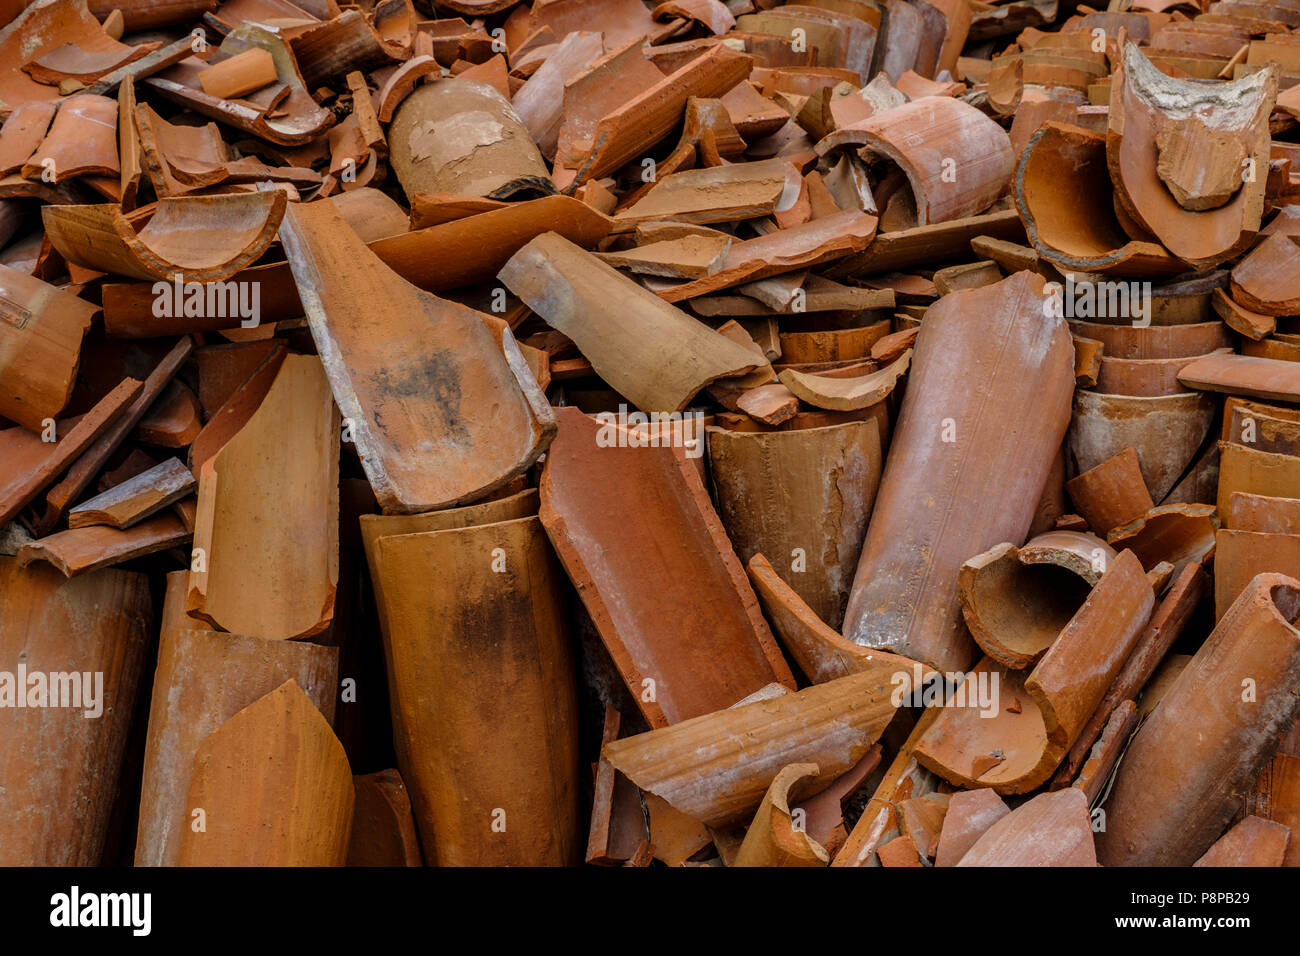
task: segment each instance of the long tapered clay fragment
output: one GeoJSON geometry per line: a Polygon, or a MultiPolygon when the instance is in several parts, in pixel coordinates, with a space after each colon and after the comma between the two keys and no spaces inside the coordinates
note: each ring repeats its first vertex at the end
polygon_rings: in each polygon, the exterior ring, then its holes
{"type": "Polygon", "coordinates": [[[800,781],[820,774],[816,764],[800,763],[784,767],[771,783],[748,829],[732,866],[743,867],[789,867],[826,866],[830,858],[825,848],[812,839],[803,827],[795,825],[790,808],[789,790],[800,781]]]}
{"type": "Polygon", "coordinates": [[[1154,503],[1144,483],[1136,450],[1131,445],[1114,456],[1087,470],[1066,482],[1066,489],[1077,512],[1083,517],[1094,532],[1103,536],[1116,527],[1141,516],[1154,507],[1154,503]]]}
{"type": "MultiPolygon", "coordinates": [[[[910,673],[917,664],[906,657],[868,649],[847,640],[824,622],[782,578],[763,554],[755,554],[745,565],[756,594],[781,643],[810,682],[815,684],[862,671],[881,661],[892,661],[900,673],[910,673]]],[[[927,670],[922,668],[923,678],[927,670]]]]}
{"type": "Polygon", "coordinates": [[[1134,42],[1124,42],[1121,66],[1111,78],[1107,156],[1117,203],[1136,227],[1155,237],[1177,257],[1199,268],[1208,268],[1232,258],[1249,246],[1261,224],[1267,176],[1247,172],[1267,169],[1270,155],[1269,119],[1277,92],[1279,70],[1274,64],[1227,83],[1203,83],[1169,77],[1156,68],[1134,42]],[[1160,161],[1180,133],[1195,138],[1197,159],[1208,181],[1220,165],[1234,169],[1237,188],[1232,198],[1216,208],[1184,209],[1161,175],[1160,161]]]}
{"type": "Polygon", "coordinates": [[[601,424],[572,406],[556,410],[561,429],[547,457],[540,482],[541,520],[615,663],[651,727],[662,727],[728,707],[776,681],[792,689],[795,682],[766,624],[743,569],[710,502],[698,470],[681,448],[634,446],[616,423],[601,424]],[[691,606],[691,615],[669,620],[662,612],[665,606],[691,606]],[[667,538],[680,544],[669,551],[657,545],[667,538]],[[640,502],[633,510],[624,505],[630,499],[640,502]]]}
{"type": "Polygon", "coordinates": [[[193,491],[195,487],[194,475],[177,458],[171,458],[77,506],[69,511],[69,529],[101,524],[120,529],[128,528],[193,491]]]}
{"type": "MultiPolygon", "coordinates": [[[[860,672],[795,692],[730,708],[606,744],[602,751],[608,760],[638,786],[661,797],[678,810],[715,828],[750,817],[781,770],[792,763],[816,763],[825,778],[833,779],[851,768],[864,756],[892,718],[896,709],[891,701],[897,664],[884,658],[860,672]]],[[[802,795],[796,791],[788,795],[797,802],[802,795]]]]}
{"type": "Polygon", "coordinates": [[[45,561],[57,568],[66,576],[71,577],[185,544],[193,535],[175,514],[163,512],[125,530],[104,526],[90,526],[62,531],[25,543],[17,552],[18,561],[24,566],[36,561],[45,561]]]}
{"type": "Polygon", "coordinates": [[[1182,262],[1157,243],[1130,239],[1114,214],[1109,198],[1112,188],[1106,163],[1105,140],[1100,134],[1070,125],[1048,121],[1032,135],[1020,157],[1013,184],[1014,199],[1029,238],[1037,252],[1060,267],[1088,272],[1159,276],[1176,274],[1186,268],[1182,262]],[[1080,194],[1105,198],[1087,205],[1076,201],[1080,194]]]}
{"type": "Polygon", "coordinates": [[[1222,832],[1278,746],[1280,736],[1293,725],[1300,703],[1295,689],[1300,685],[1300,582],[1279,574],[1261,574],[1243,591],[1137,733],[1127,751],[1106,806],[1107,829],[1098,835],[1099,858],[1105,866],[1187,866],[1199,858],[1222,832]]]}
{"type": "Polygon", "coordinates": [[[824,156],[832,150],[847,147],[867,150],[897,163],[908,179],[915,202],[916,225],[922,226],[973,216],[986,210],[1002,193],[1013,171],[1014,157],[1008,134],[995,122],[973,106],[951,97],[924,97],[898,107],[879,112],[862,121],[834,132],[817,144],[817,152],[824,156]]]}
{"type": "Polygon", "coordinates": [[[576,670],[565,629],[560,573],[537,517],[527,518],[434,532],[381,537],[375,542],[375,574],[383,583],[382,597],[389,633],[395,731],[405,737],[398,750],[427,856],[436,855],[438,865],[571,865],[582,861],[576,670]],[[520,714],[535,714],[536,720],[519,720],[520,714]]]}
{"type": "Polygon", "coordinates": [[[1191,463],[1210,429],[1216,406],[1213,397],[1202,393],[1188,393],[1160,396],[1120,396],[1079,390],[1075,393],[1073,412],[1067,443],[1067,450],[1073,470],[1081,474],[1097,467],[1130,446],[1136,450],[1141,473],[1151,498],[1157,502],[1163,500],[1191,463]]]}
{"type": "Polygon", "coordinates": [[[780,372],[781,382],[802,401],[820,408],[843,411],[866,408],[883,400],[892,392],[903,375],[907,372],[913,351],[909,349],[886,367],[862,376],[850,378],[833,377],[804,372],[789,367],[780,372]]]}
{"type": "Polygon", "coordinates": [[[168,573],[145,749],[138,829],[134,860],[136,866],[172,866],[178,862],[182,837],[194,819],[185,803],[196,751],[201,743],[227,719],[292,678],[328,720],[333,719],[338,682],[338,649],[305,642],[289,642],[196,629],[197,622],[184,614],[187,571],[168,573]]]}
{"type": "Polygon", "coordinates": [[[690,170],[674,173],[657,182],[642,199],[615,217],[622,223],[661,220],[706,224],[753,218],[774,212],[785,188],[787,163],[779,158],[757,162],[732,164],[725,166],[690,170]]]}
{"type": "Polygon", "coordinates": [[[225,721],[198,746],[186,800],[188,808],[203,810],[205,830],[187,827],[182,834],[178,866],[340,866],[346,863],[355,793],[347,756],[326,719],[292,678],[225,721]]]}
{"type": "Polygon", "coordinates": [[[240,431],[201,467],[194,549],[202,551],[201,562],[192,565],[186,611],[225,630],[273,639],[301,638],[320,632],[332,621],[338,572],[338,454],[340,427],[324,372],[316,356],[287,356],[264,400],[240,431]]]}
{"type": "Polygon", "coordinates": [[[1053,781],[1052,790],[1069,785],[1084,764],[1094,743],[1102,733],[1113,712],[1122,702],[1135,698],[1142,690],[1174,642],[1180,635],[1209,587],[1209,577],[1198,564],[1188,564],[1177,574],[1165,595],[1158,605],[1124,665],[1079,735],[1053,781]]]}
{"type": "Polygon", "coordinates": [[[0,448],[4,449],[3,468],[0,472],[0,526],[9,522],[34,498],[120,419],[142,390],[142,383],[132,378],[126,378],[72,425],[55,421],[53,429],[55,441],[49,442],[24,428],[16,427],[0,431],[0,448]]]}
{"type": "Polygon", "coordinates": [[[331,203],[314,203],[289,209],[281,234],[309,322],[339,408],[348,419],[363,468],[381,506],[388,512],[415,513],[448,507],[490,494],[530,467],[545,450],[554,434],[554,418],[511,334],[505,331],[501,348],[476,311],[419,290],[390,271],[362,243],[331,203]],[[405,341],[413,346],[393,353],[391,343],[405,341]]]}
{"type": "Polygon", "coordinates": [[[44,566],[22,569],[14,559],[0,556],[0,666],[7,672],[0,680],[0,787],[0,866],[101,866],[136,696],[152,626],[152,607],[146,575],[110,569],[71,580],[44,566]],[[60,686],[69,694],[69,706],[59,705],[60,686]],[[67,675],[73,683],[60,685],[55,674],[67,675]]]}
{"type": "Polygon", "coordinates": [[[1069,422],[1069,402],[1074,389],[1073,348],[1064,320],[1044,315],[1044,281],[1039,275],[1021,271],[997,284],[944,296],[927,314],[916,343],[909,381],[849,601],[843,633],[858,644],[892,650],[944,670],[966,669],[976,649],[964,631],[957,592],[957,577],[963,561],[1000,542],[1025,540],[1036,503],[1069,422]],[[996,509],[971,509],[962,504],[988,495],[1006,504],[996,509]]]}
{"type": "Polygon", "coordinates": [[[1217,841],[1194,863],[1193,867],[1282,867],[1289,842],[1294,836],[1289,827],[1251,814],[1235,825],[1217,841]]]}
{"type": "MultiPolygon", "coordinates": [[[[1052,644],[1083,603],[1092,583],[1071,569],[1052,564],[1029,563],[1022,560],[1015,546],[1004,542],[962,564],[957,581],[963,615],[972,637],[983,651],[1003,666],[1019,669],[1031,666],[1052,644]]],[[[1098,559],[1103,562],[1112,561],[1116,553],[1097,539],[1098,559]]]]}
{"type": "Polygon", "coordinates": [[[711,473],[718,495],[720,516],[742,563],[759,553],[775,556],[781,567],[790,569],[789,582],[820,618],[832,626],[840,624],[883,465],[876,422],[869,420],[820,428],[770,432],[742,433],[715,427],[707,429],[711,473]]]}
{"type": "Polygon", "coordinates": [[[963,867],[1092,867],[1098,864],[1087,797],[1076,787],[1057,792],[1040,794],[994,823],[961,858],[956,866],[963,867]]]}
{"type": "Polygon", "coordinates": [[[42,209],[47,238],[65,259],[87,268],[140,279],[172,280],[179,272],[187,282],[211,282],[226,279],[260,259],[275,238],[286,208],[286,196],[280,189],[247,193],[194,197],[160,198],[150,222],[138,231],[117,205],[47,205],[42,209]]]}
{"type": "Polygon", "coordinates": [[[18,270],[0,264],[0,362],[0,414],[34,432],[41,432],[46,418],[53,419],[62,411],[70,398],[79,363],[83,338],[96,311],[95,306],[66,290],[57,288],[18,270]]]}
{"type": "Polygon", "coordinates": [[[1179,381],[1192,388],[1265,399],[1293,402],[1300,401],[1300,364],[1289,361],[1228,353],[1217,353],[1204,356],[1184,366],[1178,374],[1179,381]]]}
{"type": "Polygon", "coordinates": [[[766,366],[765,359],[679,310],[556,233],[547,233],[532,240],[509,260],[499,274],[502,281],[547,323],[573,340],[599,376],[642,411],[680,412],[703,387],[719,379],[734,377],[766,366]]]}

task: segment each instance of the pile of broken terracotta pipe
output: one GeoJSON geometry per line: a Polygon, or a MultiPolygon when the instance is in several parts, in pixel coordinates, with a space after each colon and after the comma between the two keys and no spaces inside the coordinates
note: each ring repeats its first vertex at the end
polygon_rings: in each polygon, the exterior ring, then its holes
{"type": "Polygon", "coordinates": [[[1103,10],[1059,0],[666,0],[37,0],[0,5],[0,865],[1274,866],[1300,861],[1300,330],[1300,0],[1120,0],[1103,10]]]}

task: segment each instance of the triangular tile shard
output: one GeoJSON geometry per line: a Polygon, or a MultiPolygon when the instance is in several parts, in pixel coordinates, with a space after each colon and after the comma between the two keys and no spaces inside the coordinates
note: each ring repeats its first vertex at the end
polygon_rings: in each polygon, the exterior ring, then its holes
{"type": "Polygon", "coordinates": [[[352,777],[344,750],[328,722],[292,678],[225,721],[197,747],[186,802],[192,821],[182,836],[178,866],[342,866],[346,861],[355,796],[352,777]]]}
{"type": "Polygon", "coordinates": [[[544,452],[554,434],[554,416],[509,332],[503,334],[504,355],[478,312],[412,287],[381,263],[346,224],[331,203],[290,208],[280,234],[333,392],[380,505],[388,512],[408,514],[448,507],[487,495],[526,470],[544,452]],[[393,351],[389,343],[406,342],[409,347],[393,351]]]}

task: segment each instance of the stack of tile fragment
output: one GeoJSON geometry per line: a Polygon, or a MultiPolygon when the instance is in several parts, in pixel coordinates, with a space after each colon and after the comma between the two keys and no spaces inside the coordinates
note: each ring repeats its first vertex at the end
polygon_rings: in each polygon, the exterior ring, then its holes
{"type": "Polygon", "coordinates": [[[0,7],[0,865],[1215,866],[1300,864],[1300,231],[1300,0],[1116,0],[1107,11],[1053,0],[360,0],[15,0],[0,7]]]}

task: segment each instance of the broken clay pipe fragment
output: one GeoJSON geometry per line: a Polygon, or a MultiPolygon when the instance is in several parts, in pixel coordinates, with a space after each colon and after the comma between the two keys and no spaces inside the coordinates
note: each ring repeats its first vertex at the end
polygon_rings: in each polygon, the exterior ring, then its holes
{"type": "Polygon", "coordinates": [[[857,123],[831,133],[817,144],[816,150],[823,158],[836,149],[864,150],[885,158],[898,165],[906,175],[915,204],[917,227],[974,216],[986,210],[1004,192],[1013,171],[1014,156],[1006,131],[974,106],[950,97],[925,97],[873,115],[857,123]]]}
{"type": "Polygon", "coordinates": [[[155,212],[144,227],[138,230],[117,205],[45,206],[42,211],[47,237],[57,251],[70,262],[99,271],[135,278],[172,281],[178,272],[188,282],[212,282],[226,279],[259,260],[274,240],[286,207],[286,196],[280,189],[223,195],[163,198],[158,201],[155,212]]]}
{"type": "Polygon", "coordinates": [[[915,747],[916,760],[958,787],[991,787],[1001,794],[1028,793],[1046,782],[1083,728],[1145,627],[1155,599],[1137,557],[1126,551],[1118,556],[1031,672],[998,670],[990,659],[984,659],[966,679],[968,707],[943,706],[937,718],[915,747]],[[978,692],[977,706],[968,705],[978,692]]]}
{"type": "Polygon", "coordinates": [[[203,810],[205,828],[186,827],[182,832],[178,866],[343,866],[346,860],[356,793],[345,751],[324,716],[293,678],[227,719],[197,747],[185,805],[203,810]]]}
{"type": "Polygon", "coordinates": [[[886,652],[870,650],[848,641],[824,622],[778,574],[764,555],[756,552],[747,563],[748,574],[765,613],[781,643],[810,682],[816,684],[863,671],[882,661],[894,663],[898,672],[910,675],[919,668],[922,680],[932,672],[909,659],[886,652]]]}
{"type": "Polygon", "coordinates": [[[782,567],[789,567],[792,586],[819,618],[833,627],[840,624],[880,477],[883,462],[876,422],[863,420],[822,428],[743,433],[712,426],[706,430],[711,473],[717,494],[718,512],[742,564],[760,553],[776,556],[782,567]]]}
{"type": "MultiPolygon", "coordinates": [[[[609,761],[642,789],[660,796],[676,809],[715,828],[740,821],[752,815],[780,771],[792,763],[816,763],[822,770],[822,779],[834,779],[855,765],[867,752],[894,715],[892,677],[897,664],[881,659],[862,671],[802,690],[729,708],[606,744],[602,751],[609,761]]],[[[788,794],[797,803],[803,793],[788,794]]]]}
{"type": "Polygon", "coordinates": [[[1087,797],[1076,787],[1056,792],[1039,794],[993,824],[955,864],[960,867],[1096,867],[1097,855],[1087,797]]]}
{"type": "Polygon", "coordinates": [[[316,356],[286,356],[263,402],[236,434],[200,468],[194,548],[198,556],[191,567],[186,612],[223,630],[273,639],[296,639],[318,634],[333,620],[338,571],[338,455],[340,428],[324,370],[316,356]]]}
{"type": "Polygon", "coordinates": [[[1044,317],[1043,277],[1022,271],[994,285],[947,295],[928,311],[916,343],[909,379],[848,605],[843,634],[857,644],[891,650],[944,670],[966,669],[976,651],[962,624],[957,581],[962,562],[1001,541],[1022,541],[1029,530],[1040,491],[1057,455],[1069,420],[1069,400],[1074,391],[1073,348],[1063,319],[1044,317]],[[956,502],[986,493],[1007,503],[998,509],[964,509],[956,502]]]}
{"type": "Polygon", "coordinates": [[[49,567],[22,568],[12,557],[0,557],[0,657],[8,668],[17,663],[17,681],[11,673],[7,689],[0,692],[0,777],[9,783],[0,790],[0,866],[102,866],[135,701],[152,627],[152,607],[146,575],[110,569],[68,580],[49,567]],[[70,692],[54,678],[71,673],[82,707],[72,707],[49,696],[70,692]],[[34,678],[49,674],[48,682],[34,683],[34,678]],[[18,707],[14,694],[23,695],[18,707]]]}
{"type": "Polygon", "coordinates": [[[587,250],[594,247],[609,234],[615,223],[580,200],[565,196],[548,196],[540,198],[510,203],[501,207],[369,242],[371,252],[403,278],[424,290],[436,293],[493,279],[512,257],[531,240],[551,231],[587,250]]]}
{"type": "Polygon", "coordinates": [[[795,824],[790,807],[789,791],[803,779],[819,775],[818,765],[810,763],[797,763],[783,768],[773,780],[759,805],[732,866],[741,867],[796,867],[825,866],[831,861],[827,850],[810,836],[804,827],[795,824]]]}
{"type": "Polygon", "coordinates": [[[862,376],[850,378],[834,377],[803,372],[793,368],[786,368],[779,373],[783,384],[800,399],[808,404],[829,410],[848,411],[865,408],[884,400],[893,392],[899,381],[907,372],[914,351],[907,349],[902,355],[885,367],[862,376]]]}
{"type": "Polygon", "coordinates": [[[426,855],[440,865],[574,865],[581,861],[577,677],[565,627],[560,572],[537,517],[432,532],[379,537],[374,544],[375,576],[383,582],[382,595],[390,649],[394,730],[405,738],[398,749],[426,855]],[[544,716],[539,721],[517,720],[521,711],[544,716]]]}
{"type": "Polygon", "coordinates": [[[399,773],[394,768],[364,775],[353,775],[355,802],[346,865],[363,867],[424,866],[408,793],[399,773]]]}
{"type": "Polygon", "coordinates": [[[1183,272],[1187,266],[1157,242],[1129,239],[1108,201],[1112,191],[1103,135],[1075,126],[1048,121],[1031,136],[1016,168],[1013,185],[1016,206],[1033,247],[1040,255],[1062,269],[1105,274],[1164,276],[1183,272]],[[1077,202],[1078,195],[1096,196],[1098,201],[1087,204],[1077,202]]]}
{"type": "Polygon", "coordinates": [[[70,400],[80,360],[83,339],[96,312],[95,306],[66,289],[57,288],[19,270],[0,264],[0,298],[7,321],[0,325],[0,415],[38,434],[45,428],[46,420],[57,417],[70,400]]]}
{"type": "Polygon", "coordinates": [[[962,564],[957,582],[962,612],[972,637],[984,652],[1004,667],[1023,669],[1031,666],[1051,645],[1082,604],[1101,572],[1113,562],[1117,553],[1100,539],[1068,532],[1052,532],[1089,540],[1091,556],[1080,547],[1079,562],[1027,562],[1013,544],[1002,543],[962,564]],[[1090,574],[1081,576],[1079,564],[1090,574]]]}
{"type": "Polygon", "coordinates": [[[1110,89],[1106,151],[1117,207],[1134,228],[1154,237],[1175,256],[1202,271],[1227,261],[1247,249],[1260,227],[1270,152],[1269,117],[1276,97],[1279,69],[1272,65],[1231,82],[1207,83],[1172,78],[1159,71],[1131,39],[1123,43],[1120,67],[1113,75],[1110,89]],[[1198,142],[1197,157],[1207,181],[1217,179],[1216,168],[1227,165],[1241,186],[1226,203],[1214,209],[1196,210],[1183,208],[1160,175],[1160,159],[1170,145],[1169,136],[1184,126],[1198,142]],[[1247,164],[1259,174],[1248,175],[1247,164]]]}
{"type": "Polygon", "coordinates": [[[1176,575],[1171,586],[1159,603],[1125,663],[1078,737],[1051,784],[1052,790],[1068,786],[1080,770],[1115,709],[1125,700],[1135,699],[1147,684],[1170,648],[1186,626],[1209,587],[1209,576],[1199,564],[1189,563],[1176,575]]]}
{"type": "Polygon", "coordinates": [[[1258,341],[1272,335],[1277,328],[1277,317],[1250,310],[1236,302],[1224,289],[1214,289],[1212,296],[1212,307],[1221,320],[1236,332],[1252,340],[1258,341]]]}
{"type": "Polygon", "coordinates": [[[1169,562],[1177,572],[1187,563],[1205,564],[1214,553],[1218,522],[1214,505],[1173,503],[1156,507],[1128,523],[1111,530],[1107,537],[1108,543],[1118,550],[1131,549],[1149,571],[1162,562],[1169,562]]]}
{"type": "Polygon", "coordinates": [[[1104,536],[1113,529],[1147,513],[1155,505],[1143,480],[1136,450],[1130,445],[1110,458],[1067,481],[1065,487],[1075,508],[1096,534],[1104,536]]]}
{"type": "Polygon", "coordinates": [[[680,412],[696,394],[711,382],[751,372],[768,364],[762,356],[722,336],[554,232],[530,240],[500,271],[501,281],[552,327],[572,339],[600,377],[643,412],[680,412]],[[620,309],[611,313],[609,305],[617,301],[620,309]]]}
{"type": "Polygon", "coordinates": [[[105,525],[124,530],[192,492],[196,486],[194,476],[179,459],[171,458],[166,461],[109,489],[70,510],[68,514],[69,529],[74,529],[94,525],[105,525]]]}
{"type": "Polygon", "coordinates": [[[273,641],[258,637],[202,630],[184,613],[187,571],[168,573],[145,748],[134,862],[136,866],[174,866],[179,861],[182,835],[193,823],[186,797],[198,746],[230,717],[292,678],[327,719],[332,722],[338,685],[338,649],[305,642],[273,641]]]}
{"type": "Polygon", "coordinates": [[[529,133],[507,100],[491,86],[459,78],[448,78],[416,88],[397,109],[388,133],[391,165],[408,196],[420,193],[451,193],[506,200],[526,194],[547,195],[556,192],[545,163],[529,133]]]}
{"type": "Polygon", "coordinates": [[[621,224],[661,220],[702,224],[719,223],[768,215],[776,211],[785,191],[788,163],[780,158],[754,162],[736,163],[725,166],[689,170],[673,173],[658,180],[643,198],[614,217],[621,224]]]}
{"type": "Polygon", "coordinates": [[[556,409],[561,429],[547,456],[540,482],[541,520],[615,664],[650,726],[661,727],[724,708],[775,682],[794,688],[793,678],[763,618],[747,578],[705,490],[699,472],[681,447],[633,445],[617,423],[601,423],[572,407],[556,409]],[[678,600],[697,609],[687,618],[666,623],[661,610],[678,600]],[[667,534],[682,545],[669,551],[649,545],[667,534]],[[644,506],[630,511],[618,504],[632,494],[644,506]]]}
{"type": "Polygon", "coordinates": [[[1300,701],[1294,690],[1300,683],[1300,635],[1294,623],[1300,616],[1300,582],[1280,574],[1260,574],[1243,591],[1137,733],[1127,751],[1106,805],[1107,827],[1097,839],[1099,860],[1106,866],[1188,866],[1200,857],[1222,832],[1278,746],[1280,736],[1293,724],[1300,701]]]}
{"type": "Polygon", "coordinates": [[[1193,461],[1210,429],[1217,405],[1212,396],[1197,392],[1158,396],[1121,396],[1078,390],[1074,396],[1073,413],[1067,440],[1067,452],[1074,472],[1085,473],[1130,447],[1135,448],[1141,473],[1151,498],[1156,501],[1163,500],[1193,461]]]}
{"type": "Polygon", "coordinates": [[[1192,865],[1197,868],[1206,867],[1277,867],[1283,865],[1289,842],[1295,836],[1288,826],[1253,815],[1249,815],[1236,824],[1221,837],[1192,865]]]}
{"type": "Polygon", "coordinates": [[[476,311],[418,290],[385,267],[346,224],[332,204],[318,202],[289,209],[280,235],[339,409],[349,420],[361,464],[382,508],[389,513],[418,513],[474,500],[498,489],[533,465],[554,437],[554,417],[508,330],[502,332],[500,346],[476,311]],[[392,354],[391,342],[424,342],[423,348],[392,354]],[[375,302],[385,302],[383,314],[375,312],[375,302]]]}

